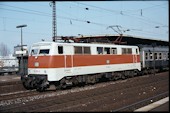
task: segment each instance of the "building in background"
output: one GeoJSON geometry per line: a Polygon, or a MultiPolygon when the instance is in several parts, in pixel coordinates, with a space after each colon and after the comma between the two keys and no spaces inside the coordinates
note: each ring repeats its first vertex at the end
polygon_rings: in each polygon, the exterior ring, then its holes
{"type": "Polygon", "coordinates": [[[27,74],[27,70],[28,66],[27,67],[28,61],[28,49],[27,45],[23,45],[23,52],[21,51],[21,47],[22,46],[18,45],[14,47],[14,52],[13,56],[17,58],[19,63],[19,68],[18,73],[20,73],[22,68],[23,68],[23,73],[24,75],[27,74]],[[21,62],[22,64],[21,59],[23,53],[23,67],[21,67],[21,62]]]}
{"type": "Polygon", "coordinates": [[[6,73],[10,73],[8,74],[16,73],[14,74],[18,73],[19,69],[19,60],[11,54],[8,56],[0,56],[0,75],[6,73]]]}

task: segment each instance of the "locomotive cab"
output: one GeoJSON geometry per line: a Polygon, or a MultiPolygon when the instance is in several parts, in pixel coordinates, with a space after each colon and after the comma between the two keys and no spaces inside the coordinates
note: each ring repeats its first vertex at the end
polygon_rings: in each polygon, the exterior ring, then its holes
{"type": "Polygon", "coordinates": [[[51,49],[53,45],[51,42],[41,42],[33,45],[30,50],[28,60],[28,75],[26,75],[21,78],[24,86],[27,89],[32,89],[36,88],[37,90],[42,91],[47,88],[49,87],[49,81],[48,77],[49,77],[47,73],[48,73],[48,68],[50,61],[47,61],[48,58],[48,60],[52,60],[52,58],[50,59],[51,53],[50,53],[52,49],[51,49]]]}

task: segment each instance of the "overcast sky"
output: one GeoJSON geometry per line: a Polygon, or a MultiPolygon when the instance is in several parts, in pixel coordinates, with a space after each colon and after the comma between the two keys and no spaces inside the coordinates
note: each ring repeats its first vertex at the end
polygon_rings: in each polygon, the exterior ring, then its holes
{"type": "MultiPolygon", "coordinates": [[[[93,1],[95,2],[87,1],[80,1],[66,2],[56,1],[56,10],[57,20],[56,18],[57,26],[57,36],[78,36],[78,34],[87,35],[116,35],[117,33],[112,29],[107,26],[117,25],[121,26],[121,31],[125,30],[130,29],[130,31],[123,32],[124,35],[130,35],[137,36],[145,38],[155,39],[169,41],[169,14],[168,1],[93,1]]],[[[26,23],[27,27],[23,28],[23,44],[27,44],[29,48],[33,43],[35,43],[42,40],[40,39],[44,39],[47,41],[52,41],[52,8],[50,2],[40,2],[0,2],[0,43],[4,43],[9,47],[11,52],[13,52],[13,47],[21,43],[21,30],[15,27],[26,23]]]]}

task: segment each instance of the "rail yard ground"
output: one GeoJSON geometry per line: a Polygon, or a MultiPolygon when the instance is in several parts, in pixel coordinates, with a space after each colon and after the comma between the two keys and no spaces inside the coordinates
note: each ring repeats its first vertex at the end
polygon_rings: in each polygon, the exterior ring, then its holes
{"type": "Polygon", "coordinates": [[[147,75],[130,78],[124,80],[110,81],[98,83],[94,85],[89,85],[78,87],[74,87],[64,90],[57,90],[53,89],[43,92],[38,92],[35,90],[26,90],[22,85],[19,77],[10,75],[10,77],[6,75],[0,77],[0,111],[3,112],[50,112],[69,111],[73,112],[74,111],[78,112],[89,111],[128,111],[134,111],[134,110],[169,96],[169,70],[168,72],[158,73],[155,75],[147,75]],[[11,80],[5,81],[8,79],[2,79],[6,78],[11,80]]]}

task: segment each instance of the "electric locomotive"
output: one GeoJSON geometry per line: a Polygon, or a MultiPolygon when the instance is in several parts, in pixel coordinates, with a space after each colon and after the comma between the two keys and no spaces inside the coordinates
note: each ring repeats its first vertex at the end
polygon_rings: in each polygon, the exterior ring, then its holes
{"type": "Polygon", "coordinates": [[[30,89],[36,89],[39,91],[43,91],[48,88],[52,85],[54,85],[58,88],[65,88],[68,86],[80,84],[93,84],[97,82],[102,79],[116,80],[120,78],[124,79],[128,77],[132,77],[139,74],[141,70],[140,55],[139,48],[138,46],[122,45],[109,44],[89,43],[73,43],[51,42],[39,42],[32,45],[29,55],[28,60],[28,75],[22,76],[22,81],[25,88],[30,89]]]}

